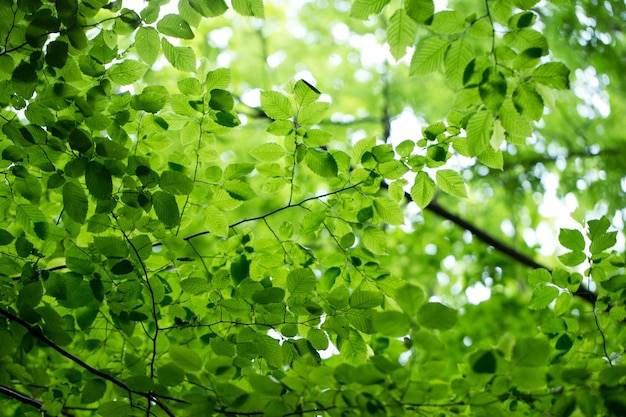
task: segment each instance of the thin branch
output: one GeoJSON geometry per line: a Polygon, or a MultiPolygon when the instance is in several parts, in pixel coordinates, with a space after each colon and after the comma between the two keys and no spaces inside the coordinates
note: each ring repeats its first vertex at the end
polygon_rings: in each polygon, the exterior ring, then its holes
{"type": "Polygon", "coordinates": [[[34,337],[54,350],[90,373],[114,384],[129,393],[134,393],[145,398],[150,402],[153,402],[160,408],[170,417],[175,417],[171,410],[154,394],[150,393],[135,391],[131,389],[126,384],[114,377],[99,370],[94,368],[79,358],[75,356],[47,338],[41,331],[17,316],[6,310],[0,307],[0,315],[4,316],[11,321],[18,324],[26,329],[34,337]]]}
{"type": "MultiPolygon", "coordinates": [[[[233,228],[239,225],[250,222],[264,219],[275,214],[288,209],[300,206],[310,201],[318,200],[326,197],[344,192],[355,188],[361,184],[357,183],[344,188],[323,194],[303,199],[300,202],[286,205],[273,210],[263,215],[244,219],[230,225],[229,228],[233,228]]],[[[209,231],[202,231],[183,238],[186,241],[212,233],[209,231]]],[[[152,246],[160,246],[162,242],[157,242],[152,246]]]]}
{"type": "Polygon", "coordinates": [[[0,393],[12,398],[24,404],[29,405],[38,409],[40,409],[43,403],[41,400],[31,397],[12,388],[6,386],[0,385],[0,393]]]}

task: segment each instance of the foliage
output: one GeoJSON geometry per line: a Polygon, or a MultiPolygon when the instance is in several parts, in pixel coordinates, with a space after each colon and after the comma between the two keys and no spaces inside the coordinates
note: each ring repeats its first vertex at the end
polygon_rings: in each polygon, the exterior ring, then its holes
{"type": "MultiPolygon", "coordinates": [[[[577,103],[569,92],[574,51],[550,49],[553,39],[540,31],[554,22],[579,20],[569,7],[528,0],[458,1],[439,11],[431,0],[312,2],[299,6],[300,21],[314,37],[273,35],[287,20],[284,2],[180,0],[174,12],[162,0],[150,1],[135,10],[123,1],[89,0],[0,1],[0,146],[3,181],[0,185],[0,316],[0,386],[2,415],[199,416],[208,415],[327,416],[444,415],[624,415],[626,368],[623,364],[626,274],[621,237],[605,215],[585,222],[584,209],[597,209],[596,202],[617,210],[623,187],[609,199],[606,187],[619,187],[623,169],[603,183],[601,171],[618,165],[619,152],[585,168],[582,180],[578,162],[552,171],[545,166],[570,156],[566,134],[541,142],[551,131],[575,125],[558,117],[585,117],[562,109],[577,103]],[[600,195],[581,196],[576,228],[562,228],[557,238],[565,252],[536,261],[523,248],[524,227],[538,230],[541,220],[537,202],[548,175],[558,175],[575,192],[580,180],[591,182],[600,195]],[[328,35],[329,27],[349,31],[357,40],[386,42],[392,59],[371,66],[349,43],[328,35]],[[425,121],[422,131],[392,136],[392,123],[408,108],[425,121]],[[271,64],[270,47],[303,55],[293,67],[271,64]],[[481,303],[469,303],[466,294],[478,285],[490,287],[491,298],[481,303]],[[514,222],[511,245],[498,232],[504,219],[514,222]],[[230,33],[229,44],[220,47],[217,34],[230,33]],[[329,61],[340,59],[335,74],[329,74],[329,61]],[[260,89],[256,105],[248,99],[253,89],[260,89]],[[456,204],[463,216],[452,214],[445,206],[456,204]]],[[[587,160],[596,155],[586,142],[577,156],[587,160]]]]}

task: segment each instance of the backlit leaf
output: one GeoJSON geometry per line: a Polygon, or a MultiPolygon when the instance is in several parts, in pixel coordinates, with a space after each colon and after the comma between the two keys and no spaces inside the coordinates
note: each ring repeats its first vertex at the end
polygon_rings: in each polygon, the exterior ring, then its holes
{"type": "Polygon", "coordinates": [[[141,60],[150,66],[152,66],[156,61],[160,52],[160,38],[156,30],[151,27],[145,26],[138,29],[135,35],[135,47],[138,55],[141,60]]]}
{"type": "Polygon", "coordinates": [[[548,62],[537,67],[532,74],[532,78],[537,82],[547,85],[556,89],[569,89],[569,75],[570,71],[564,64],[557,62],[548,62]]]}
{"type": "Polygon", "coordinates": [[[470,119],[467,125],[467,149],[469,157],[477,156],[484,152],[489,145],[492,134],[494,124],[493,115],[488,111],[483,109],[476,112],[470,119]]]}
{"type": "Polygon", "coordinates": [[[373,253],[377,255],[385,255],[388,253],[387,249],[386,236],[384,232],[378,228],[370,227],[366,227],[363,232],[363,237],[362,237],[364,246],[373,253]]]}
{"type": "Polygon", "coordinates": [[[286,152],[284,148],[276,143],[270,142],[259,145],[251,150],[250,153],[252,156],[258,160],[268,162],[277,160],[285,156],[286,152]]]}
{"type": "Polygon", "coordinates": [[[338,173],[338,168],[337,163],[330,153],[309,148],[306,152],[304,160],[309,168],[316,174],[322,177],[336,177],[338,173]]]}
{"type": "Polygon", "coordinates": [[[296,82],[294,86],[294,94],[298,105],[303,106],[310,104],[316,101],[321,96],[321,92],[316,88],[312,85],[306,81],[301,79],[296,82]]]}
{"type": "Polygon", "coordinates": [[[545,308],[558,296],[559,292],[558,288],[551,286],[542,286],[535,289],[529,304],[529,308],[535,310],[539,310],[545,308]]]}
{"type": "Polygon", "coordinates": [[[290,272],[287,276],[287,289],[292,295],[297,294],[310,294],[314,290],[316,283],[316,279],[315,275],[312,270],[307,268],[305,269],[297,269],[290,272]]]}
{"type": "Polygon", "coordinates": [[[473,55],[472,49],[468,42],[462,38],[459,38],[451,43],[445,54],[444,64],[445,66],[445,73],[449,83],[452,88],[457,89],[462,86],[463,76],[466,67],[472,59],[473,55]]]}
{"type": "Polygon", "coordinates": [[[273,119],[287,119],[294,115],[294,111],[292,105],[288,98],[279,92],[273,91],[261,91],[261,107],[268,116],[273,119]]]}
{"type": "Polygon", "coordinates": [[[382,221],[391,225],[400,225],[404,224],[404,215],[401,209],[398,204],[393,201],[387,199],[381,198],[375,198],[373,202],[373,206],[376,212],[382,221]]]}
{"type": "Polygon", "coordinates": [[[215,235],[224,237],[228,236],[229,229],[228,220],[226,214],[221,210],[214,206],[209,206],[204,209],[205,223],[208,230],[215,235]]]}
{"type": "Polygon", "coordinates": [[[112,81],[120,85],[126,85],[131,84],[139,80],[143,76],[147,69],[146,65],[131,59],[127,59],[120,63],[114,65],[108,70],[107,74],[112,81]]]}
{"type": "Polygon", "coordinates": [[[397,60],[401,59],[406,53],[407,47],[413,45],[417,31],[417,25],[407,14],[404,9],[399,9],[394,12],[389,21],[387,29],[387,41],[389,45],[392,56],[397,60]]]}
{"type": "Polygon", "coordinates": [[[196,68],[196,57],[193,49],[189,47],[180,46],[174,46],[163,37],[161,40],[161,47],[166,58],[175,69],[186,72],[193,72],[196,68]]]}
{"type": "Polygon", "coordinates": [[[369,18],[370,15],[380,13],[384,6],[388,4],[390,0],[354,0],[350,12],[350,17],[364,20],[369,18]]]}
{"type": "Polygon", "coordinates": [[[194,39],[194,34],[191,28],[187,22],[182,18],[178,15],[174,14],[167,14],[160,19],[157,23],[157,30],[163,34],[166,35],[178,38],[187,39],[194,39]]]}
{"type": "Polygon", "coordinates": [[[435,71],[440,68],[443,63],[446,52],[450,45],[449,41],[447,39],[440,37],[431,37],[419,41],[410,63],[410,75],[424,75],[435,71]]]}
{"type": "Polygon", "coordinates": [[[234,10],[238,13],[243,16],[251,16],[259,18],[264,18],[264,6],[262,0],[232,0],[232,6],[234,10]]]}
{"type": "Polygon", "coordinates": [[[437,171],[436,175],[436,179],[437,185],[441,190],[453,196],[463,198],[467,198],[467,191],[465,183],[462,178],[458,172],[451,170],[445,169],[437,171]]]}
{"type": "Polygon", "coordinates": [[[162,190],[167,192],[171,194],[180,195],[185,195],[190,194],[193,190],[194,184],[192,180],[184,174],[180,172],[169,170],[162,172],[159,181],[159,186],[162,190]]]}

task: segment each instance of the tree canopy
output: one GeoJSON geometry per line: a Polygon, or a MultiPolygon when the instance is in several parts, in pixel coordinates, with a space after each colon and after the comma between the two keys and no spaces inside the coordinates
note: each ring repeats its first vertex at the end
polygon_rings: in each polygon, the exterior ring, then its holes
{"type": "Polygon", "coordinates": [[[0,415],[13,416],[456,416],[626,416],[626,369],[623,359],[626,337],[626,283],[623,228],[626,185],[623,115],[626,108],[624,2],[588,0],[449,0],[311,0],[302,2],[249,0],[0,0],[0,415]]]}

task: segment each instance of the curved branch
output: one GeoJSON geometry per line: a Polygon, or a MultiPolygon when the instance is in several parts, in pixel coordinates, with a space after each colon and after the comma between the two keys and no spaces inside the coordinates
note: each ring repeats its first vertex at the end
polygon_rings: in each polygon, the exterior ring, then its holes
{"type": "Polygon", "coordinates": [[[94,368],[79,358],[64,349],[49,339],[38,329],[28,323],[19,317],[0,307],[0,315],[4,316],[11,321],[18,324],[23,327],[33,336],[43,343],[47,345],[60,354],[92,374],[97,376],[121,388],[129,393],[134,393],[142,397],[155,404],[160,408],[170,417],[175,417],[171,410],[153,393],[134,391],[124,383],[116,378],[99,370],[94,368]]]}

